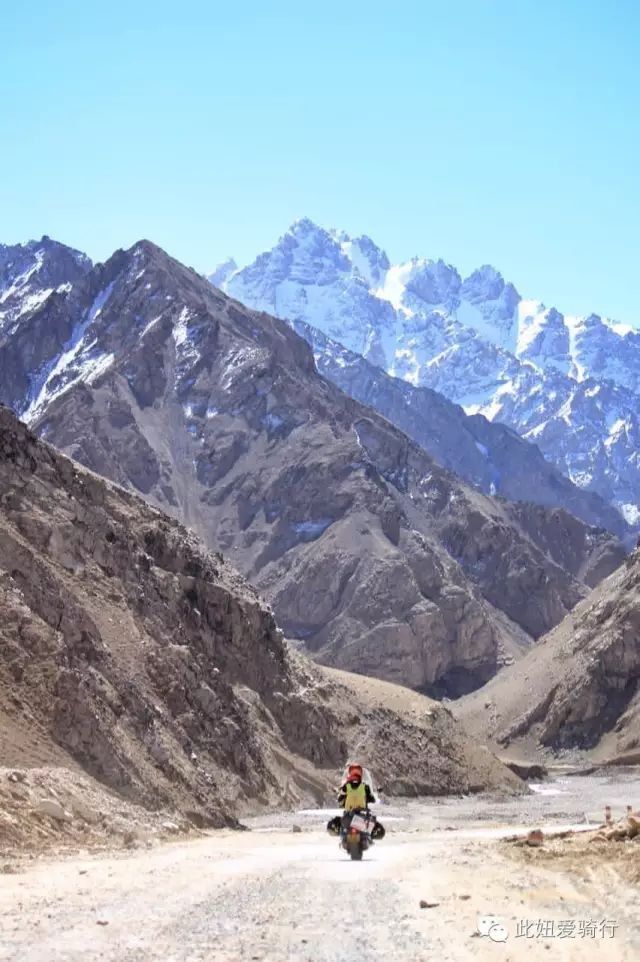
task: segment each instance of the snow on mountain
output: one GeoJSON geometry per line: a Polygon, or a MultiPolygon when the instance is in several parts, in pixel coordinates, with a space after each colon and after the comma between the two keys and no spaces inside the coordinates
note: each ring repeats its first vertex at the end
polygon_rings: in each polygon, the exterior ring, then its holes
{"type": "MultiPolygon", "coordinates": [[[[545,456],[575,483],[615,504],[629,523],[640,526],[638,470],[640,366],[640,334],[592,314],[584,319],[566,315],[537,301],[525,300],[492,267],[484,266],[465,279],[446,262],[416,258],[395,267],[372,239],[325,231],[306,219],[296,222],[275,247],[241,270],[231,259],[215,269],[210,278],[239,300],[297,323],[306,322],[330,339],[415,388],[430,387],[466,409],[507,425],[538,446],[545,456]]],[[[79,381],[91,385],[108,369],[122,347],[102,315],[111,302],[111,277],[78,252],[45,237],[24,245],[0,246],[0,342],[5,344],[0,371],[4,400],[32,421],[56,398],[79,381]]],[[[126,328],[121,335],[132,344],[154,338],[173,305],[146,275],[142,245],[129,261],[130,280],[141,308],[153,304],[150,319],[126,328]]],[[[176,345],[179,376],[189,377],[189,339],[176,345]]],[[[350,377],[351,393],[365,399],[350,377]]]]}
{"type": "Polygon", "coordinates": [[[325,230],[307,219],[297,220],[275,245],[248,266],[225,273],[221,288],[252,308],[268,311],[292,323],[305,322],[394,376],[418,387],[430,387],[468,410],[503,422],[539,446],[545,456],[573,481],[614,503],[628,520],[640,521],[640,481],[637,451],[640,410],[640,332],[595,315],[573,317],[535,300],[527,300],[493,267],[486,264],[465,278],[445,261],[418,258],[393,266],[382,249],[367,237],[353,238],[343,232],[325,230]]]}
{"type": "Polygon", "coordinates": [[[82,380],[91,383],[113,363],[114,355],[97,349],[97,337],[87,338],[87,333],[91,325],[97,320],[110,296],[113,284],[109,284],[106,288],[100,291],[82,319],[73,329],[69,341],[64,344],[62,353],[49,364],[32,386],[30,405],[22,412],[23,419],[28,423],[38,416],[54,399],[78,381],[82,380]]]}
{"type": "Polygon", "coordinates": [[[391,377],[379,368],[303,322],[294,322],[294,328],[312,347],[317,368],[322,375],[355,399],[380,413],[432,455],[438,463],[477,488],[491,495],[499,495],[510,500],[530,502],[543,506],[561,507],[589,524],[609,530],[623,538],[629,533],[619,513],[601,497],[574,484],[543,456],[537,446],[524,440],[517,433],[497,422],[492,422],[480,415],[470,416],[459,406],[429,388],[415,387],[403,380],[391,377]]]}
{"type": "MultiPolygon", "coordinates": [[[[172,299],[146,272],[146,242],[141,242],[133,248],[127,260],[127,282],[135,297],[135,308],[127,324],[116,328],[112,322],[126,307],[113,281],[125,256],[123,251],[116,252],[107,265],[92,265],[86,256],[47,238],[12,248],[0,248],[0,297],[13,308],[12,323],[5,319],[5,328],[0,334],[0,383],[3,403],[11,407],[23,420],[32,423],[59,397],[78,383],[90,386],[107,372],[122,349],[145,342],[154,337],[154,328],[162,325],[173,310],[172,299]],[[151,309],[152,317],[143,322],[143,317],[151,309]]],[[[180,370],[184,350],[177,350],[176,373],[180,370]]],[[[149,377],[152,381],[156,372],[149,371],[149,377]]]]}

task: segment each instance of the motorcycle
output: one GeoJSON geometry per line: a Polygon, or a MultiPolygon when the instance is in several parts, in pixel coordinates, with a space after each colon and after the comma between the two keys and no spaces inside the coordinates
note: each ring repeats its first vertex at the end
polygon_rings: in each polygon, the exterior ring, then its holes
{"type": "Polygon", "coordinates": [[[344,820],[338,815],[327,823],[327,831],[333,835],[340,835],[340,847],[347,852],[352,860],[358,861],[362,859],[362,854],[375,842],[385,837],[385,829],[369,809],[356,809],[346,815],[344,820]]]}

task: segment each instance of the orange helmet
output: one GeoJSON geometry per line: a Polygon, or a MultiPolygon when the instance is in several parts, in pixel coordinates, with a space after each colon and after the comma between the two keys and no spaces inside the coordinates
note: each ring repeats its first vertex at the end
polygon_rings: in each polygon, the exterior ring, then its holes
{"type": "Polygon", "coordinates": [[[350,764],[348,767],[348,775],[347,780],[351,780],[353,778],[357,778],[362,779],[363,775],[363,769],[361,765],[357,764],[350,764]]]}

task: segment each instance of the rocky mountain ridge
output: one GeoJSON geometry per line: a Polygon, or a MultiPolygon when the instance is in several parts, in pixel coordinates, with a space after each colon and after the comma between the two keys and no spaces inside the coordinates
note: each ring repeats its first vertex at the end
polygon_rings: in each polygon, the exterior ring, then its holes
{"type": "Polygon", "coordinates": [[[90,270],[70,291],[45,300],[38,310],[26,314],[14,335],[0,343],[0,380],[6,401],[27,417],[41,436],[104,476],[136,490],[195,529],[213,548],[222,548],[269,599],[284,630],[321,661],[435,692],[459,693],[487,680],[502,662],[561,619],[598,579],[618,565],[624,553],[610,536],[587,527],[564,512],[496,500],[460,483],[387,421],[352,400],[318,375],[310,348],[287,324],[239,305],[147,241],[90,270]],[[38,352],[36,365],[24,345],[38,352]]]}
{"type": "MultiPolygon", "coordinates": [[[[533,445],[518,444],[514,434],[480,416],[465,417],[460,407],[426,388],[414,388],[406,382],[388,377],[377,367],[300,321],[294,327],[314,348],[315,361],[323,374],[352,396],[382,413],[433,455],[444,466],[487,493],[499,493],[513,500],[528,500],[548,506],[565,508],[589,524],[603,527],[624,539],[629,531],[617,512],[595,494],[584,493],[544,463],[533,445]]],[[[5,318],[13,317],[0,331],[0,377],[3,384],[2,399],[31,422],[56,392],[56,383],[65,390],[74,371],[77,379],[91,382],[110,361],[112,353],[89,348],[80,326],[75,324],[78,314],[85,310],[84,327],[89,328],[101,316],[101,298],[108,284],[85,256],[45,237],[21,247],[2,248],[2,273],[0,279],[0,302],[5,305],[5,318]],[[91,274],[98,277],[90,308],[85,303],[91,274]],[[82,343],[82,357],[77,355],[82,343]]],[[[220,267],[220,282],[238,267],[229,261],[220,267]]]]}
{"type": "Polygon", "coordinates": [[[222,267],[215,275],[215,283],[250,307],[271,312],[294,323],[304,322],[396,377],[418,387],[429,387],[472,412],[507,425],[526,439],[535,442],[547,459],[577,485],[600,495],[617,508],[631,525],[640,524],[639,442],[640,332],[594,315],[574,318],[535,300],[525,300],[493,267],[483,266],[464,279],[450,264],[416,257],[404,264],[391,265],[385,253],[367,237],[352,238],[342,232],[324,230],[305,218],[292,226],[271,249],[243,268],[222,267]]]}

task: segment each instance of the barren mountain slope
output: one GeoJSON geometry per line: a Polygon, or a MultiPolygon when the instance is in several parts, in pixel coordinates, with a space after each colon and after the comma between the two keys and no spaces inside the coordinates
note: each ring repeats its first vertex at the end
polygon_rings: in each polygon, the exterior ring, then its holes
{"type": "Polygon", "coordinates": [[[598,759],[632,752],[640,759],[640,551],[636,551],[621,568],[604,581],[526,656],[518,664],[506,669],[484,687],[456,704],[456,713],[475,734],[503,747],[508,746],[517,751],[531,752],[542,746],[553,750],[589,748],[598,759]]]}
{"type": "Polygon", "coordinates": [[[513,635],[494,614],[494,606],[536,638],[557,622],[585,593],[590,568],[606,575],[624,556],[618,541],[562,513],[494,499],[463,485],[383,418],[351,399],[318,375],[309,346],[284,323],[240,306],[146,241],[100,265],[74,293],[68,307],[78,318],[70,341],[32,384],[27,415],[41,435],[106,477],[132,486],[179,517],[213,546],[227,551],[244,574],[266,594],[287,634],[301,640],[322,661],[432,691],[462,692],[478,686],[495,672],[513,635]]]}
{"type": "Polygon", "coordinates": [[[152,808],[169,807],[221,825],[251,806],[323,798],[349,752],[362,751],[393,791],[441,792],[516,785],[510,773],[486,752],[474,752],[445,709],[415,694],[405,710],[385,694],[376,702],[336,679],[289,652],[269,608],[221,556],[208,553],[188,531],[135,496],[96,477],[36,439],[6,408],[0,412],[0,766],[78,766],[126,798],[152,808]]]}

